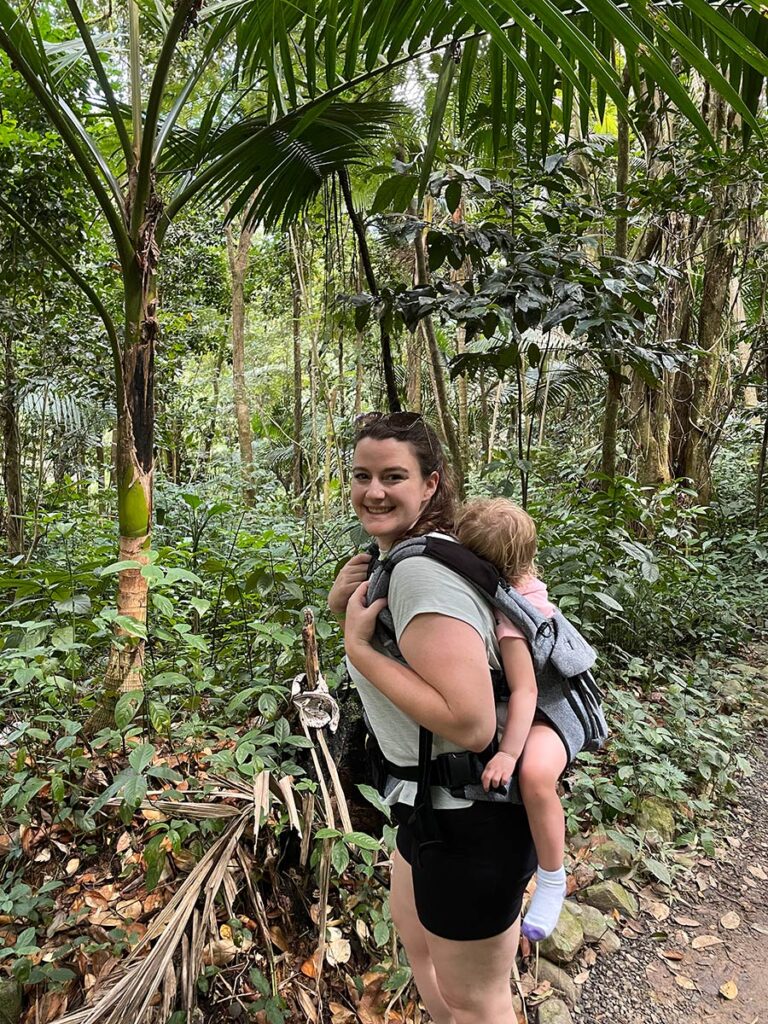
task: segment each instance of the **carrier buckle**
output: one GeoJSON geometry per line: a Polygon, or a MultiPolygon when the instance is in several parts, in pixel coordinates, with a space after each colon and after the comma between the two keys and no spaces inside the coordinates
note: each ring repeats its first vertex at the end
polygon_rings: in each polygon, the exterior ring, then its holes
{"type": "Polygon", "coordinates": [[[460,789],[468,785],[478,782],[482,773],[482,767],[479,758],[474,754],[468,751],[458,751],[441,754],[435,759],[436,775],[436,783],[451,789],[460,789]]]}

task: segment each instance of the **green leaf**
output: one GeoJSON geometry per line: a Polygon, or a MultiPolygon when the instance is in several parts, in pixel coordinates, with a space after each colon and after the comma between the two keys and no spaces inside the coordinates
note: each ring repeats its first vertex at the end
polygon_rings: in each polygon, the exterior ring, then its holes
{"type": "Polygon", "coordinates": [[[607,608],[611,610],[620,612],[624,610],[621,605],[611,596],[603,592],[595,592],[592,596],[603,604],[607,608]]]}
{"type": "Polygon", "coordinates": [[[391,820],[391,809],[383,800],[380,794],[374,787],[364,784],[357,784],[357,788],[363,797],[379,811],[386,816],[387,820],[391,820]]]}
{"type": "Polygon", "coordinates": [[[289,724],[285,718],[280,718],[275,722],[274,729],[274,734],[276,742],[281,745],[284,744],[290,734],[290,728],[289,724]]]}
{"type": "Polygon", "coordinates": [[[344,834],[343,838],[345,843],[357,846],[358,848],[366,850],[380,850],[380,841],[365,833],[357,831],[344,834]]]}
{"type": "Polygon", "coordinates": [[[377,947],[382,947],[388,943],[390,938],[390,929],[388,924],[384,921],[379,920],[375,925],[373,931],[374,937],[377,947]]]}
{"type": "Polygon", "coordinates": [[[271,693],[262,693],[258,700],[258,707],[259,711],[267,720],[271,721],[276,717],[278,710],[278,705],[275,696],[271,693]]]}
{"type": "Polygon", "coordinates": [[[331,862],[336,872],[340,875],[345,871],[349,863],[349,853],[347,848],[341,840],[334,843],[331,852],[331,862]]]}
{"type": "Polygon", "coordinates": [[[106,575],[118,573],[127,569],[142,569],[142,563],[135,560],[123,560],[113,563],[112,563],[101,570],[100,575],[106,575]]]}
{"type": "Polygon", "coordinates": [[[342,834],[339,830],[331,828],[320,828],[315,834],[315,838],[321,840],[334,838],[339,838],[342,834]]]}
{"type": "Polygon", "coordinates": [[[141,574],[146,580],[162,580],[165,574],[162,568],[156,565],[149,564],[142,567],[141,574]]]}
{"type": "Polygon", "coordinates": [[[116,615],[113,621],[118,626],[128,635],[137,638],[146,639],[147,635],[147,630],[145,624],[127,615],[116,615]]]}
{"type": "Polygon", "coordinates": [[[150,723],[155,732],[166,734],[170,731],[171,717],[170,711],[166,705],[159,701],[151,700],[148,704],[148,712],[150,723]]]}
{"type": "Polygon", "coordinates": [[[404,174],[406,175],[395,175],[383,181],[378,188],[371,207],[371,214],[380,213],[390,209],[396,212],[404,212],[412,200],[419,182],[415,175],[404,174]]]}
{"type": "Polygon", "coordinates": [[[120,731],[124,731],[133,719],[142,703],[144,698],[144,691],[131,691],[122,694],[118,699],[115,706],[114,714],[116,726],[120,731]]]}
{"type": "Polygon", "coordinates": [[[667,866],[660,861],[649,858],[644,863],[647,870],[658,880],[667,885],[672,885],[672,878],[667,866]]]}
{"type": "Polygon", "coordinates": [[[163,595],[154,593],[151,596],[152,603],[158,610],[161,614],[168,618],[173,617],[173,605],[170,599],[163,595]]]}
{"type": "Polygon", "coordinates": [[[156,753],[155,747],[148,742],[134,748],[129,755],[129,763],[134,770],[138,773],[143,772],[151,762],[156,753]]]}
{"type": "Polygon", "coordinates": [[[449,47],[444,55],[437,83],[424,152],[422,158],[418,187],[418,200],[420,204],[424,197],[432,170],[441,132],[443,120],[449,99],[456,65],[449,47]]]}

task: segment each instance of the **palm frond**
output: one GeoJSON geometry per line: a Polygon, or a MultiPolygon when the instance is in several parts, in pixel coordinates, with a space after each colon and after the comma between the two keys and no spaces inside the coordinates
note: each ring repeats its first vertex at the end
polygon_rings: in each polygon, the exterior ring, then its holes
{"type": "Polygon", "coordinates": [[[217,203],[228,202],[230,219],[244,211],[248,223],[262,223],[269,229],[281,222],[285,226],[297,217],[317,194],[328,177],[343,167],[363,158],[370,143],[381,137],[401,109],[398,104],[366,102],[329,103],[317,116],[285,118],[278,124],[269,124],[265,117],[248,118],[223,129],[213,128],[207,141],[190,130],[176,131],[168,144],[162,170],[177,177],[197,170],[187,163],[194,158],[201,162],[203,170],[215,165],[220,170],[199,193],[217,203]]]}

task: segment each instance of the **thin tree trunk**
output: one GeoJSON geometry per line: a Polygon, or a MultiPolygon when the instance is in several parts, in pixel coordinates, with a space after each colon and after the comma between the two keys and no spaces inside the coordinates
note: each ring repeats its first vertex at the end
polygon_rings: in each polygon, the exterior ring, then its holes
{"type": "MultiPolygon", "coordinates": [[[[617,356],[607,364],[607,386],[605,400],[602,441],[601,464],[600,468],[601,474],[611,480],[616,476],[617,433],[622,402],[623,377],[621,363],[617,356]]],[[[628,224],[627,191],[629,168],[629,146],[630,140],[629,125],[626,119],[619,114],[617,129],[617,147],[616,182],[617,204],[614,253],[618,258],[626,259],[628,251],[628,224]]],[[[624,80],[624,91],[628,95],[629,85],[629,77],[625,69],[624,80]]]]}
{"type": "Polygon", "coordinates": [[[304,486],[302,468],[302,360],[301,333],[302,290],[299,275],[299,262],[300,256],[297,244],[296,232],[292,229],[289,236],[292,251],[291,268],[292,303],[292,328],[293,392],[293,428],[292,451],[292,487],[294,496],[298,501],[304,486]]]}
{"type": "MultiPolygon", "coordinates": [[[[461,450],[450,412],[445,370],[431,316],[426,316],[420,321],[426,339],[433,376],[438,417],[451,455],[459,496],[464,497],[464,479],[461,450]]],[[[414,242],[415,251],[416,285],[425,285],[429,283],[429,275],[423,236],[422,232],[418,230],[414,242]]]]}
{"type": "MultiPolygon", "coordinates": [[[[379,292],[370,256],[364,223],[354,205],[349,178],[346,169],[339,171],[339,181],[349,217],[358,242],[358,251],[368,287],[374,297],[378,296],[379,292]]],[[[382,318],[379,322],[381,353],[389,411],[394,412],[402,410],[397,389],[391,347],[391,339],[382,318]]]]}
{"type": "Polygon", "coordinates": [[[17,416],[15,367],[12,336],[8,333],[5,338],[4,353],[5,361],[2,399],[0,414],[2,421],[3,447],[3,477],[6,499],[6,524],[7,554],[11,557],[23,554],[24,542],[23,493],[18,421],[17,416]]]}
{"type": "Polygon", "coordinates": [[[414,412],[420,412],[422,407],[421,398],[422,352],[421,334],[418,330],[406,333],[406,354],[407,366],[406,397],[408,410],[414,412]]]}
{"type": "Polygon", "coordinates": [[[193,477],[197,477],[198,473],[208,468],[210,464],[217,423],[220,392],[221,374],[223,366],[225,351],[225,345],[222,341],[218,347],[214,367],[212,386],[213,391],[209,422],[202,436],[197,461],[193,477]]]}
{"type": "Polygon", "coordinates": [[[252,235],[252,231],[243,225],[236,245],[231,224],[227,228],[227,248],[232,285],[231,320],[233,367],[233,392],[243,484],[243,499],[246,505],[253,506],[255,499],[253,449],[250,406],[245,376],[245,311],[244,284],[252,235]]]}

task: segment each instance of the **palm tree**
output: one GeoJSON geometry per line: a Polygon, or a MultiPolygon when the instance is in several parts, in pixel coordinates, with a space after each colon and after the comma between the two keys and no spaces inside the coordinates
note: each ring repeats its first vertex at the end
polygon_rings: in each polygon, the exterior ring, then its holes
{"type": "Polygon", "coordinates": [[[77,170],[96,200],[113,241],[124,293],[120,318],[71,259],[0,196],[0,206],[70,275],[102,322],[111,346],[117,414],[117,481],[120,542],[118,604],[121,637],[114,649],[106,679],[107,695],[141,688],[152,507],[155,348],[158,331],[156,281],[166,232],[176,216],[191,202],[228,203],[230,218],[243,214],[247,222],[290,222],[318,190],[324,178],[359,158],[367,141],[385,129],[395,110],[392,104],[367,97],[387,72],[431,52],[444,52],[418,188],[424,194],[457,65],[465,82],[483,45],[494,70],[494,125],[514,117],[519,81],[525,85],[527,134],[533,146],[536,118],[549,121],[556,95],[566,111],[579,96],[581,111],[589,111],[594,83],[598,105],[609,95],[624,116],[632,117],[612,55],[621,47],[632,85],[639,90],[641,78],[652,80],[707,139],[710,131],[671,66],[673,53],[704,76],[751,126],[766,73],[764,0],[714,4],[699,0],[649,5],[646,0],[437,0],[300,0],[289,5],[266,0],[203,4],[200,0],[177,0],[172,9],[124,0],[117,8],[128,31],[127,73],[110,57],[110,41],[93,33],[80,2],[65,0],[72,26],[71,48],[47,47],[34,7],[0,0],[0,44],[67,146],[77,170]],[[87,61],[93,95],[78,101],[67,93],[66,61],[87,61]],[[158,53],[151,68],[143,63],[140,41],[155,44],[158,53]],[[112,134],[105,139],[103,117],[111,121],[112,134]],[[227,68],[222,87],[211,84],[227,68]],[[728,64],[728,79],[717,64],[728,64]]]}

